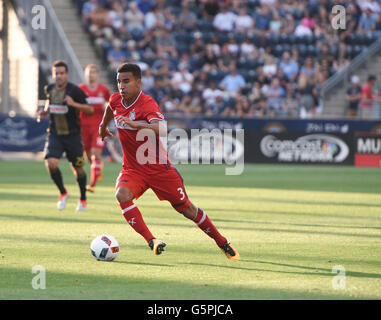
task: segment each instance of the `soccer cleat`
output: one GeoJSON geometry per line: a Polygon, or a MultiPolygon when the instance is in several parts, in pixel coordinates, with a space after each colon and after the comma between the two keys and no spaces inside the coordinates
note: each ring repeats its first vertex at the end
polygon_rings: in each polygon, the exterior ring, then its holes
{"type": "Polygon", "coordinates": [[[69,193],[67,192],[65,193],[60,195],[58,199],[57,205],[57,209],[61,211],[65,209],[67,201],[69,197],[69,193]]]}
{"type": "Polygon", "coordinates": [[[229,260],[233,260],[237,261],[240,260],[240,256],[238,252],[231,244],[226,241],[226,242],[224,245],[220,246],[220,250],[224,253],[229,260]]]}
{"type": "Polygon", "coordinates": [[[85,212],[86,210],[87,201],[85,200],[79,200],[78,203],[76,210],[78,212],[85,212]]]}
{"type": "Polygon", "coordinates": [[[87,185],[86,188],[87,191],[94,193],[95,191],[95,186],[93,186],[87,185]]]}
{"type": "Polygon", "coordinates": [[[164,247],[167,245],[162,241],[154,238],[150,240],[149,241],[149,247],[154,251],[155,255],[160,255],[164,249],[164,247]]]}

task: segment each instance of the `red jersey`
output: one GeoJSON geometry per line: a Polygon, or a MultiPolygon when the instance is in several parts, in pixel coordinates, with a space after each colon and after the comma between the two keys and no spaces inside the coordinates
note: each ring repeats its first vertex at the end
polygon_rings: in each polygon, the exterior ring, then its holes
{"type": "Polygon", "coordinates": [[[81,125],[91,126],[91,125],[95,126],[99,126],[103,116],[104,110],[104,104],[109,100],[110,96],[109,89],[105,86],[99,83],[95,89],[91,89],[86,83],[79,84],[79,86],[88,96],[88,103],[92,105],[95,111],[91,114],[86,114],[82,112],[80,113],[81,125]]]}
{"type": "Polygon", "coordinates": [[[368,108],[372,107],[373,96],[372,93],[372,87],[367,81],[363,86],[361,92],[362,98],[361,103],[360,103],[362,107],[366,107],[368,108]]]}
{"type": "MultiPolygon", "coordinates": [[[[154,141],[148,141],[147,137],[142,136],[138,137],[138,130],[127,125],[121,125],[115,122],[124,153],[123,160],[123,170],[135,170],[147,174],[155,174],[164,170],[168,170],[171,166],[168,156],[158,136],[155,136],[154,141]]],[[[123,116],[135,121],[149,123],[154,120],[164,120],[163,114],[155,100],[141,91],[135,101],[127,107],[124,103],[120,93],[115,93],[110,97],[109,104],[114,116],[123,116]]]]}

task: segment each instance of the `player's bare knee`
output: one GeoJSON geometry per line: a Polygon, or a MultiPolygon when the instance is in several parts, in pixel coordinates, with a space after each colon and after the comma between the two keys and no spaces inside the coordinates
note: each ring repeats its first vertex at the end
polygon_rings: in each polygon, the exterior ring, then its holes
{"type": "Polygon", "coordinates": [[[134,199],[134,195],[132,193],[128,188],[124,187],[121,187],[117,189],[115,196],[118,202],[121,203],[132,200],[134,199]]]}
{"type": "Polygon", "coordinates": [[[45,162],[47,169],[51,172],[55,172],[53,171],[57,170],[58,166],[58,159],[53,158],[49,158],[48,159],[47,158],[45,162]]]}
{"type": "Polygon", "coordinates": [[[194,220],[196,218],[197,210],[198,210],[196,206],[192,203],[191,203],[189,207],[182,212],[183,216],[191,220],[194,220]]]}

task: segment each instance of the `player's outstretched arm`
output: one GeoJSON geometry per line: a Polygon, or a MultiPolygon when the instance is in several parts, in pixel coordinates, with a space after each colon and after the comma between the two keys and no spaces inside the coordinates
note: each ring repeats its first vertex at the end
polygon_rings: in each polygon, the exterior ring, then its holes
{"type": "Polygon", "coordinates": [[[102,120],[99,126],[99,134],[102,139],[102,141],[108,136],[112,137],[113,135],[108,129],[108,125],[113,118],[113,113],[111,107],[108,105],[105,110],[104,113],[102,120]]]}
{"type": "Polygon", "coordinates": [[[92,114],[94,112],[94,108],[91,105],[79,103],[74,101],[72,97],[68,95],[66,95],[65,100],[68,106],[72,106],[72,107],[76,108],[84,113],[88,114],[92,114]]]}

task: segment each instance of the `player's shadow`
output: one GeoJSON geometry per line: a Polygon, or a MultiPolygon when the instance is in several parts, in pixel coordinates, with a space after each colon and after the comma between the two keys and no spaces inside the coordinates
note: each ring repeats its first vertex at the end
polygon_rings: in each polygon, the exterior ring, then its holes
{"type": "MultiPolygon", "coordinates": [[[[206,266],[223,268],[244,270],[264,272],[283,273],[288,274],[311,275],[327,276],[331,277],[336,274],[334,274],[331,269],[325,268],[313,267],[297,265],[279,263],[273,262],[254,260],[246,260],[244,259],[239,262],[250,263],[265,264],[282,267],[289,267],[289,268],[306,270],[305,272],[299,271],[276,270],[261,268],[245,267],[239,266],[221,265],[202,263],[191,263],[193,262],[183,263],[184,264],[206,266]]],[[[381,274],[375,273],[371,273],[355,272],[346,270],[346,276],[365,278],[381,278],[381,274]]]]}
{"type": "Polygon", "coordinates": [[[114,260],[113,263],[122,264],[131,264],[136,265],[151,266],[168,267],[173,267],[173,265],[167,264],[162,264],[150,263],[140,262],[126,261],[114,260]]]}

